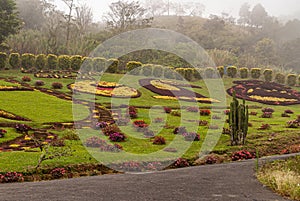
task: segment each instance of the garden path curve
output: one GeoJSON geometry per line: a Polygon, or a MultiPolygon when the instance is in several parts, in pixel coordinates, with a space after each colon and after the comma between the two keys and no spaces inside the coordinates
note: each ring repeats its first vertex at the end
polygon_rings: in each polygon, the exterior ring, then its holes
{"type": "MultiPolygon", "coordinates": [[[[33,183],[26,183],[4,184],[0,186],[0,200],[28,200],[33,201],[37,200],[50,201],[56,200],[65,201],[88,200],[86,201],[101,200],[131,201],[158,200],[203,201],[285,201],[287,200],[275,194],[270,190],[259,183],[254,176],[255,160],[249,161],[216,165],[211,165],[179,169],[147,174],[124,174],[108,175],[93,177],[87,177],[65,180],[50,181],[33,183]]],[[[288,156],[281,156],[262,159],[260,161],[282,159],[288,156]]]]}

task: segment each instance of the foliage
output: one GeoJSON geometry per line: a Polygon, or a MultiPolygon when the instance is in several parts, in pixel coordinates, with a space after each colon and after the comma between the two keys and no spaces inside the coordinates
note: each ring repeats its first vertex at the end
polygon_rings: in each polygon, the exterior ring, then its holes
{"type": "Polygon", "coordinates": [[[251,77],[254,79],[259,79],[261,75],[261,69],[259,68],[252,68],[250,72],[251,73],[251,77]]]}
{"type": "Polygon", "coordinates": [[[245,68],[241,68],[239,69],[240,73],[240,77],[243,79],[249,78],[248,77],[248,75],[249,69],[244,67],[245,68]]]}
{"type": "Polygon", "coordinates": [[[189,133],[184,133],[183,136],[186,141],[199,141],[200,139],[200,135],[196,133],[192,132],[187,132],[189,133]]]}
{"type": "Polygon", "coordinates": [[[189,107],[188,107],[185,109],[189,112],[191,112],[198,113],[199,111],[199,107],[191,106],[189,107]]]}
{"type": "Polygon", "coordinates": [[[21,173],[13,172],[8,172],[4,174],[5,175],[0,174],[0,183],[8,183],[19,182],[23,182],[24,180],[23,175],[21,173]]]}
{"type": "Polygon", "coordinates": [[[50,172],[50,173],[53,179],[57,179],[61,178],[66,174],[66,170],[63,168],[56,168],[54,169],[50,172]]]}
{"type": "Polygon", "coordinates": [[[62,89],[63,88],[63,84],[59,82],[53,82],[51,85],[53,89],[62,89]]]}
{"type": "Polygon", "coordinates": [[[22,53],[21,60],[21,64],[22,68],[27,69],[34,68],[35,66],[35,55],[33,54],[28,53],[24,53],[23,55],[22,53]]]}
{"type": "Polygon", "coordinates": [[[272,78],[273,70],[271,69],[265,69],[263,73],[265,81],[267,82],[271,82],[273,77],[272,78]]]}
{"type": "Polygon", "coordinates": [[[107,127],[108,126],[107,122],[101,121],[99,122],[97,122],[95,126],[97,130],[98,129],[102,129],[107,127]]]}
{"type": "Polygon", "coordinates": [[[3,52],[0,52],[0,70],[5,68],[6,66],[7,58],[7,54],[3,52]]]}
{"type": "Polygon", "coordinates": [[[47,68],[51,70],[53,70],[57,69],[58,61],[57,56],[53,54],[49,54],[47,57],[47,68]]]}
{"type": "Polygon", "coordinates": [[[40,86],[44,86],[45,85],[44,81],[40,80],[38,80],[35,82],[35,86],[40,87],[40,86]]]}
{"type": "Polygon", "coordinates": [[[130,74],[136,74],[137,70],[133,70],[142,66],[142,63],[140,62],[134,61],[130,61],[126,64],[126,68],[129,73],[130,71],[130,74]]]}
{"type": "Polygon", "coordinates": [[[155,78],[162,77],[163,76],[164,68],[164,67],[159,65],[155,65],[153,68],[153,75],[155,78]]]}
{"type": "Polygon", "coordinates": [[[18,69],[20,66],[20,54],[18,53],[11,53],[9,56],[9,63],[13,69],[18,69]]]}
{"type": "Polygon", "coordinates": [[[47,58],[45,54],[40,54],[36,56],[35,65],[36,63],[36,68],[40,70],[45,69],[47,62],[47,58]]]}
{"type": "Polygon", "coordinates": [[[93,70],[96,72],[104,72],[106,66],[106,62],[107,62],[105,58],[97,57],[93,59],[95,60],[94,61],[93,70]]]}
{"type": "Polygon", "coordinates": [[[211,113],[211,111],[207,109],[204,109],[200,110],[200,115],[203,116],[209,116],[211,113]]]}
{"type": "Polygon", "coordinates": [[[238,151],[233,153],[231,158],[233,162],[234,161],[246,160],[255,158],[255,154],[254,154],[250,152],[245,150],[240,150],[242,151],[238,151]]]}
{"type": "Polygon", "coordinates": [[[266,107],[268,108],[263,108],[262,110],[263,114],[265,112],[274,113],[276,111],[272,108],[266,107]]]}
{"type": "Polygon", "coordinates": [[[71,67],[71,61],[70,56],[66,55],[61,55],[59,56],[58,57],[58,68],[64,70],[69,70],[71,67]]]}
{"type": "Polygon", "coordinates": [[[141,69],[142,75],[146,76],[147,77],[151,76],[153,73],[153,65],[151,64],[144,64],[141,69]]]}
{"type": "Polygon", "coordinates": [[[235,78],[237,74],[237,67],[233,66],[229,66],[228,68],[227,66],[227,75],[232,78],[235,78]]]}
{"type": "Polygon", "coordinates": [[[107,67],[108,65],[107,72],[110,73],[115,73],[119,72],[119,60],[117,59],[111,59],[107,60],[107,67]]]}
{"type": "Polygon", "coordinates": [[[173,132],[175,134],[184,135],[182,134],[187,133],[187,131],[185,127],[176,127],[173,132]]]}
{"type": "Polygon", "coordinates": [[[288,86],[295,86],[297,83],[297,75],[295,74],[289,74],[287,77],[287,82],[288,86]]]}
{"type": "Polygon", "coordinates": [[[165,145],[166,143],[166,141],[164,137],[160,136],[155,136],[155,138],[153,140],[153,144],[156,145],[165,145]]]}
{"type": "Polygon", "coordinates": [[[272,112],[263,112],[263,115],[262,113],[261,118],[272,118],[272,112]]]}
{"type": "Polygon", "coordinates": [[[172,112],[172,108],[168,107],[165,106],[164,108],[163,106],[164,112],[168,114],[172,112]]]}
{"type": "Polygon", "coordinates": [[[0,138],[3,138],[7,132],[6,130],[2,129],[0,129],[0,138]]]}
{"type": "Polygon", "coordinates": [[[73,55],[70,59],[70,65],[73,70],[79,70],[82,64],[82,56],[78,55],[73,55]]]}
{"type": "Polygon", "coordinates": [[[115,133],[113,133],[109,135],[109,139],[113,142],[124,142],[126,138],[126,137],[123,133],[117,132],[115,133]]]}
{"type": "Polygon", "coordinates": [[[275,77],[275,82],[279,83],[280,84],[285,84],[285,75],[282,73],[277,73],[275,77]]]}
{"type": "Polygon", "coordinates": [[[102,129],[102,131],[105,136],[109,136],[114,133],[118,133],[121,132],[121,131],[117,125],[113,124],[114,125],[109,125],[106,127],[102,129]]]}
{"type": "Polygon", "coordinates": [[[174,162],[174,166],[177,168],[189,167],[189,164],[187,160],[183,158],[179,158],[174,162]]]}
{"type": "Polygon", "coordinates": [[[209,78],[207,79],[212,78],[213,78],[215,74],[215,69],[212,67],[208,67],[206,68],[205,69],[204,74],[205,78],[209,78]]]}
{"type": "Polygon", "coordinates": [[[16,132],[24,134],[28,134],[29,131],[33,129],[29,126],[25,124],[16,124],[15,128],[16,130],[16,132]]]}
{"type": "Polygon", "coordinates": [[[91,137],[87,139],[86,138],[85,146],[89,147],[93,147],[94,148],[99,147],[105,144],[106,144],[105,140],[102,140],[101,138],[94,136],[92,137],[91,137]]]}
{"type": "Polygon", "coordinates": [[[217,70],[221,78],[224,76],[224,66],[219,66],[218,65],[217,70]]]}
{"type": "Polygon", "coordinates": [[[23,82],[30,82],[31,80],[32,79],[28,76],[23,76],[22,79],[23,82]]]}

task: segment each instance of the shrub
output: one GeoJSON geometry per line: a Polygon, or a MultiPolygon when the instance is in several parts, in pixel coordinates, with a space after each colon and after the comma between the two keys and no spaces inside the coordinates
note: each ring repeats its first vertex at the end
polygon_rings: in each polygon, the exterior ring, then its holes
{"type": "Polygon", "coordinates": [[[156,77],[162,77],[163,75],[164,70],[162,66],[158,65],[155,65],[153,68],[153,76],[156,77]]]}
{"type": "Polygon", "coordinates": [[[58,59],[57,61],[57,56],[52,54],[49,54],[47,57],[47,68],[51,70],[53,70],[57,69],[58,59]]]}
{"type": "Polygon", "coordinates": [[[262,112],[266,112],[273,113],[275,112],[273,108],[264,108],[263,107],[262,112]]]}
{"type": "Polygon", "coordinates": [[[248,77],[249,69],[244,67],[239,69],[240,73],[240,77],[243,79],[249,78],[248,77]]]}
{"type": "Polygon", "coordinates": [[[212,119],[217,120],[223,119],[221,117],[217,115],[213,115],[212,118],[212,119]]]}
{"type": "Polygon", "coordinates": [[[224,113],[225,115],[229,115],[230,114],[230,110],[225,110],[224,113]]]}
{"type": "Polygon", "coordinates": [[[108,68],[107,67],[107,72],[110,73],[115,73],[119,72],[119,60],[117,59],[108,59],[106,64],[108,68]]]}
{"type": "Polygon", "coordinates": [[[204,74],[205,78],[209,78],[207,79],[212,78],[213,78],[215,74],[215,69],[212,67],[208,67],[206,68],[205,69],[204,74]]]}
{"type": "Polygon", "coordinates": [[[153,138],[155,136],[154,132],[148,129],[145,129],[144,134],[145,137],[148,138],[153,138]]]}
{"type": "Polygon", "coordinates": [[[252,112],[251,111],[249,115],[256,116],[257,116],[258,113],[253,111],[252,112]]]}
{"type": "Polygon", "coordinates": [[[106,66],[106,62],[107,62],[105,58],[97,57],[95,59],[94,57],[93,67],[93,71],[102,73],[103,72],[105,71],[106,66]]]}
{"type": "Polygon", "coordinates": [[[186,141],[200,141],[200,135],[196,133],[192,132],[187,132],[189,133],[184,133],[183,136],[186,141]]]}
{"type": "Polygon", "coordinates": [[[163,108],[165,112],[165,113],[169,114],[170,112],[171,114],[172,110],[170,107],[165,107],[163,108]]]}
{"type": "Polygon", "coordinates": [[[86,73],[92,72],[92,71],[94,67],[94,59],[90,57],[84,57],[82,61],[83,61],[82,65],[81,72],[86,73]]]}
{"type": "Polygon", "coordinates": [[[169,79],[175,79],[176,78],[176,74],[174,70],[174,68],[170,67],[165,67],[163,73],[163,77],[169,79]]]}
{"type": "Polygon", "coordinates": [[[126,68],[129,73],[130,71],[130,74],[137,75],[138,75],[138,71],[139,72],[136,68],[138,68],[142,66],[142,63],[140,62],[134,61],[130,61],[126,64],[126,68]]]}
{"type": "Polygon", "coordinates": [[[250,152],[245,150],[240,150],[242,151],[238,151],[233,153],[231,159],[232,157],[232,161],[246,160],[255,158],[255,154],[251,153],[250,152]]]}
{"type": "Polygon", "coordinates": [[[33,129],[29,126],[25,124],[16,124],[15,128],[17,133],[28,134],[28,130],[29,131],[33,129]]]}
{"type": "Polygon", "coordinates": [[[177,134],[184,135],[182,134],[187,133],[187,131],[185,127],[176,127],[173,132],[175,134],[177,134]]]}
{"type": "Polygon", "coordinates": [[[20,54],[18,53],[11,53],[9,57],[9,63],[13,69],[18,69],[20,66],[20,54]]]}
{"type": "Polygon", "coordinates": [[[7,183],[20,182],[24,181],[23,175],[19,173],[15,172],[7,172],[7,173],[3,175],[1,173],[0,176],[0,182],[3,183],[7,183]]]}
{"type": "Polygon", "coordinates": [[[66,174],[66,170],[63,168],[57,168],[53,169],[50,173],[51,174],[53,179],[57,179],[61,178],[66,174]]]}
{"type": "Polygon", "coordinates": [[[174,112],[173,110],[170,114],[173,116],[181,117],[179,116],[181,116],[181,112],[176,110],[174,112]]]}
{"type": "Polygon", "coordinates": [[[298,128],[300,125],[299,121],[297,120],[291,120],[293,121],[288,121],[287,124],[287,128],[298,128]]]}
{"type": "Polygon", "coordinates": [[[259,68],[252,68],[250,72],[251,72],[251,77],[254,79],[259,79],[261,75],[261,69],[259,68]]]}
{"type": "Polygon", "coordinates": [[[287,82],[288,86],[295,86],[297,83],[297,75],[295,74],[289,74],[287,77],[287,82]]]}
{"type": "Polygon", "coordinates": [[[166,141],[164,137],[160,136],[155,136],[154,141],[153,139],[153,144],[156,145],[165,145],[166,143],[166,141]]]}
{"type": "Polygon", "coordinates": [[[280,84],[285,84],[285,75],[281,73],[277,73],[275,77],[275,82],[279,83],[280,84]]]}
{"type": "Polygon", "coordinates": [[[23,55],[22,53],[21,60],[21,64],[22,68],[27,69],[29,69],[35,67],[35,55],[28,53],[24,53],[23,55]]]}
{"type": "Polygon", "coordinates": [[[63,84],[58,82],[54,82],[53,84],[52,82],[52,88],[55,89],[62,89],[63,88],[63,84]]]}
{"type": "Polygon", "coordinates": [[[227,66],[227,75],[232,78],[235,78],[237,74],[237,67],[233,66],[229,66],[228,68],[227,66]]]}
{"type": "Polygon", "coordinates": [[[70,61],[71,70],[72,69],[78,71],[80,68],[82,64],[82,56],[78,55],[73,55],[75,56],[71,56],[70,61]]]}
{"type": "Polygon", "coordinates": [[[209,122],[205,120],[200,120],[199,122],[199,126],[207,126],[209,122]]]}
{"type": "Polygon", "coordinates": [[[260,126],[261,127],[257,129],[259,130],[267,130],[271,129],[271,126],[268,124],[263,124],[260,126]]]}
{"type": "Polygon", "coordinates": [[[0,138],[3,138],[7,132],[6,130],[2,129],[0,129],[0,138]]]}
{"type": "Polygon", "coordinates": [[[217,67],[217,70],[221,78],[224,76],[224,66],[221,66],[217,67]]]}
{"type": "Polygon", "coordinates": [[[261,117],[262,118],[272,118],[272,112],[264,112],[261,117]]]}
{"type": "Polygon", "coordinates": [[[35,82],[35,86],[40,87],[40,86],[44,86],[45,85],[44,81],[40,80],[38,80],[35,82]]]}
{"type": "Polygon", "coordinates": [[[113,133],[109,135],[109,139],[113,142],[124,142],[126,138],[126,137],[123,133],[117,132],[115,133],[113,133]]]}
{"type": "Polygon", "coordinates": [[[85,143],[86,146],[89,147],[95,147],[93,148],[99,147],[106,144],[105,140],[100,139],[99,137],[94,136],[89,138],[88,138],[85,143]]]}
{"type": "Polygon", "coordinates": [[[284,111],[286,112],[284,113],[290,114],[294,114],[294,112],[292,110],[288,109],[284,111]]]}
{"type": "Polygon", "coordinates": [[[143,120],[137,120],[133,122],[133,126],[138,130],[136,131],[140,131],[144,132],[147,128],[149,125],[143,120]]]}
{"type": "Polygon", "coordinates": [[[137,108],[136,108],[133,106],[129,106],[126,113],[127,115],[128,116],[132,119],[134,119],[138,117],[138,112],[137,108]]]}
{"type": "Polygon", "coordinates": [[[272,81],[273,75],[273,70],[271,69],[265,69],[263,73],[265,81],[270,82],[272,81]]]}
{"type": "Polygon", "coordinates": [[[209,125],[208,127],[209,129],[214,130],[219,129],[219,126],[217,125],[209,125]]]}
{"type": "Polygon", "coordinates": [[[281,117],[289,117],[291,116],[287,113],[283,113],[282,112],[281,117]]]}
{"type": "Polygon", "coordinates": [[[200,110],[200,115],[203,116],[209,116],[211,113],[211,111],[207,109],[203,110],[200,110]]]}
{"type": "Polygon", "coordinates": [[[195,69],[193,68],[185,68],[184,71],[184,78],[188,81],[192,81],[193,79],[193,77],[195,69]]]}
{"type": "Polygon", "coordinates": [[[181,168],[190,166],[189,165],[189,164],[187,160],[182,158],[178,158],[174,163],[174,166],[177,168],[181,168]]]}
{"type": "Polygon", "coordinates": [[[67,70],[70,69],[71,65],[71,61],[70,56],[66,55],[60,55],[58,58],[58,68],[63,70],[67,70]]]}
{"type": "Polygon", "coordinates": [[[185,71],[186,73],[185,68],[177,68],[175,69],[176,75],[175,76],[177,80],[181,80],[185,79],[185,71]]]}
{"type": "Polygon", "coordinates": [[[5,68],[6,66],[7,58],[7,54],[2,52],[0,52],[0,70],[5,68]]]}
{"type": "Polygon", "coordinates": [[[107,136],[110,136],[111,134],[121,132],[118,126],[114,124],[113,125],[109,125],[106,127],[102,129],[103,134],[107,136]]]}
{"type": "Polygon", "coordinates": [[[207,156],[205,160],[205,164],[216,164],[218,162],[218,158],[216,156],[212,155],[209,155],[211,156],[207,156]]]}
{"type": "Polygon", "coordinates": [[[30,82],[31,80],[32,79],[28,76],[23,76],[22,79],[23,82],[30,82]]]}
{"type": "Polygon", "coordinates": [[[151,76],[152,74],[153,69],[153,65],[151,64],[147,64],[143,65],[141,69],[142,75],[147,76],[151,76]]]}
{"type": "Polygon", "coordinates": [[[101,122],[97,122],[95,126],[97,130],[98,129],[102,129],[107,127],[108,125],[106,122],[102,121],[101,122]]]}
{"type": "Polygon", "coordinates": [[[197,112],[199,112],[199,108],[198,107],[194,107],[190,106],[192,107],[188,107],[185,109],[189,112],[199,113],[197,112]]]}
{"type": "Polygon", "coordinates": [[[36,68],[40,70],[45,69],[47,61],[47,58],[45,54],[40,54],[36,56],[36,61],[35,59],[36,67],[36,68]]]}

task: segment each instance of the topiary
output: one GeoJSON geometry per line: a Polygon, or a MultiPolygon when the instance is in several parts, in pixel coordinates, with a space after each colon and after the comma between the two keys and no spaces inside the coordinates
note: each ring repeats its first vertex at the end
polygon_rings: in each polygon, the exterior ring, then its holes
{"type": "Polygon", "coordinates": [[[71,60],[70,56],[66,55],[60,55],[58,58],[58,68],[63,70],[67,70],[71,68],[71,60]]]}
{"type": "Polygon", "coordinates": [[[151,76],[153,72],[153,65],[151,64],[144,64],[142,67],[141,71],[144,76],[151,76]]]}
{"type": "Polygon", "coordinates": [[[53,82],[55,83],[52,83],[52,88],[55,89],[62,89],[63,87],[62,83],[57,82],[53,82]]]}
{"type": "Polygon", "coordinates": [[[285,75],[281,73],[277,73],[275,77],[275,81],[280,84],[285,84],[285,75]]]}
{"type": "Polygon", "coordinates": [[[240,72],[240,76],[243,80],[244,79],[248,78],[248,74],[249,72],[248,68],[242,67],[244,68],[240,68],[239,70],[240,72]]]}
{"type": "Polygon", "coordinates": [[[11,53],[9,56],[9,63],[13,69],[18,69],[20,66],[20,54],[18,53],[11,53]]]}
{"type": "Polygon", "coordinates": [[[0,52],[0,69],[4,69],[6,66],[7,58],[7,54],[3,52],[0,52]]]}
{"type": "MultiPolygon", "coordinates": [[[[142,63],[140,62],[134,61],[130,61],[126,64],[126,68],[128,72],[130,72],[137,68],[141,67],[142,65],[142,63]]],[[[134,72],[136,72],[135,70],[134,72]]]]}
{"type": "Polygon", "coordinates": [[[227,66],[227,75],[232,78],[235,78],[237,74],[237,67],[233,66],[229,66],[228,68],[227,66]]]}
{"type": "Polygon", "coordinates": [[[158,65],[155,65],[153,68],[153,76],[156,77],[162,77],[163,75],[164,70],[162,66],[158,65]]]}
{"type": "Polygon", "coordinates": [[[80,68],[82,64],[82,56],[78,55],[73,55],[75,56],[71,56],[70,61],[71,70],[72,69],[78,71],[80,68]]]}
{"type": "Polygon", "coordinates": [[[107,71],[109,73],[117,73],[119,70],[119,60],[117,59],[108,59],[106,65],[108,66],[107,71]]]}
{"type": "Polygon", "coordinates": [[[270,82],[272,81],[273,75],[273,70],[271,69],[265,69],[263,73],[265,81],[270,82]]]}
{"type": "Polygon", "coordinates": [[[173,67],[165,67],[163,73],[163,77],[169,79],[175,79],[176,75],[176,74],[173,67]]]}
{"type": "Polygon", "coordinates": [[[21,64],[22,68],[27,69],[29,69],[35,67],[35,55],[28,53],[24,53],[23,55],[22,53],[21,60],[21,64]]]}
{"type": "Polygon", "coordinates": [[[251,71],[251,77],[254,79],[259,79],[261,75],[261,69],[259,68],[252,68],[251,71]]]}
{"type": "Polygon", "coordinates": [[[105,71],[106,63],[107,62],[105,58],[99,57],[97,57],[92,60],[94,60],[93,65],[93,71],[96,72],[103,72],[105,71]]]}
{"type": "Polygon", "coordinates": [[[49,54],[47,57],[47,68],[51,70],[53,70],[57,69],[58,59],[57,61],[57,56],[53,54],[49,54]]]}
{"type": "Polygon", "coordinates": [[[218,72],[221,78],[224,76],[224,66],[221,66],[217,67],[218,72]]]}
{"type": "Polygon", "coordinates": [[[215,69],[212,67],[207,67],[204,72],[205,79],[206,78],[213,78],[215,73],[215,69]]]}
{"type": "Polygon", "coordinates": [[[45,68],[47,63],[47,58],[45,54],[40,54],[36,56],[36,61],[35,59],[36,67],[37,69],[41,70],[45,68]]]}
{"type": "Polygon", "coordinates": [[[290,86],[295,86],[297,82],[297,75],[295,74],[289,74],[287,77],[287,84],[290,86]]]}

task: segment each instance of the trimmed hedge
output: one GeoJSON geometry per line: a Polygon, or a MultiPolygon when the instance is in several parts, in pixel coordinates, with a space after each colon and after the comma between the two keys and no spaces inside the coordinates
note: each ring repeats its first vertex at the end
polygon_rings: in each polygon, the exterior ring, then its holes
{"type": "Polygon", "coordinates": [[[288,86],[295,86],[297,83],[297,75],[295,74],[289,74],[287,77],[287,82],[288,86]]]}
{"type": "Polygon", "coordinates": [[[204,72],[205,79],[206,78],[208,78],[209,79],[214,77],[215,73],[215,68],[211,67],[207,67],[204,72]]]}
{"type": "Polygon", "coordinates": [[[7,60],[7,54],[3,52],[0,52],[0,69],[5,69],[7,60]]]}
{"type": "Polygon", "coordinates": [[[221,78],[224,76],[224,66],[221,66],[217,67],[217,70],[221,78]]]}
{"type": "Polygon", "coordinates": [[[75,70],[79,70],[82,64],[82,56],[78,55],[73,55],[72,57],[71,55],[70,62],[71,69],[75,70]]]}
{"type": "Polygon", "coordinates": [[[126,67],[127,71],[131,71],[135,69],[136,68],[138,68],[142,66],[143,64],[141,62],[133,61],[129,61],[126,65],[126,67]]]}
{"type": "Polygon", "coordinates": [[[149,76],[153,75],[153,64],[144,64],[141,69],[141,71],[142,75],[147,76],[149,76]]]}
{"type": "Polygon", "coordinates": [[[248,78],[249,70],[248,68],[244,67],[239,69],[241,79],[242,78],[243,79],[247,79],[248,78]]]}
{"type": "Polygon", "coordinates": [[[47,59],[46,55],[42,54],[40,54],[36,56],[35,65],[36,63],[36,68],[40,70],[45,69],[47,63],[47,59]]]}
{"type": "Polygon", "coordinates": [[[281,73],[277,73],[275,77],[275,82],[279,83],[280,84],[285,84],[285,75],[281,73]]]}
{"type": "Polygon", "coordinates": [[[58,57],[58,68],[64,70],[69,70],[71,67],[71,60],[70,56],[66,55],[61,55],[59,56],[58,57]]]}
{"type": "Polygon", "coordinates": [[[232,77],[230,78],[235,78],[237,74],[237,70],[238,72],[237,67],[233,66],[229,66],[228,68],[227,66],[227,76],[232,77]]]}
{"type": "Polygon", "coordinates": [[[22,68],[27,69],[34,68],[35,66],[35,55],[30,53],[24,53],[23,55],[22,53],[21,60],[21,64],[22,68]]]}
{"type": "Polygon", "coordinates": [[[273,70],[271,69],[265,69],[263,73],[265,81],[270,82],[272,81],[273,77],[273,70]]]}
{"type": "Polygon", "coordinates": [[[153,76],[156,77],[162,77],[163,76],[164,68],[163,66],[158,65],[154,65],[153,68],[153,76]]]}
{"type": "Polygon", "coordinates": [[[107,62],[105,58],[99,57],[97,57],[93,59],[93,71],[95,72],[99,72],[101,73],[105,71],[106,66],[106,62],[107,62]]]}
{"type": "Polygon", "coordinates": [[[108,59],[106,64],[107,64],[108,67],[106,71],[109,73],[118,73],[119,71],[119,60],[117,59],[108,59]]]}
{"type": "Polygon", "coordinates": [[[11,53],[9,56],[9,62],[10,66],[14,69],[18,69],[19,68],[21,63],[20,60],[20,54],[18,53],[11,53]]]}
{"type": "Polygon", "coordinates": [[[163,73],[163,77],[169,79],[175,79],[176,77],[176,73],[174,68],[172,67],[165,67],[163,73]]]}
{"type": "Polygon", "coordinates": [[[251,77],[254,79],[259,79],[261,75],[261,69],[259,68],[252,68],[250,72],[251,72],[251,77]]]}
{"type": "Polygon", "coordinates": [[[58,60],[57,56],[53,54],[49,54],[47,57],[47,68],[51,70],[53,70],[57,69],[58,60]]]}

